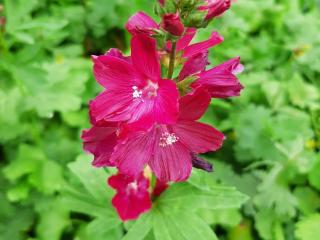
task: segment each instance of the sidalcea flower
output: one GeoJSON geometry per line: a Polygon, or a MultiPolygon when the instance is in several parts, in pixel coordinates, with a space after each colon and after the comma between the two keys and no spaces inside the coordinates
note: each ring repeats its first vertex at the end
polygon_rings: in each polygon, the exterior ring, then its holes
{"type": "Polygon", "coordinates": [[[201,88],[197,88],[192,93],[185,96],[180,99],[180,114],[176,124],[155,124],[147,131],[134,131],[128,134],[128,136],[117,144],[111,157],[110,161],[117,166],[120,172],[133,176],[138,176],[144,167],[148,164],[159,180],[164,182],[173,181],[181,181],[185,180],[189,177],[192,167],[192,155],[216,150],[220,148],[224,139],[224,135],[214,128],[206,124],[200,123],[196,121],[204,114],[210,102],[210,96],[206,91],[201,88]]]}
{"type": "Polygon", "coordinates": [[[164,14],[162,17],[161,27],[165,30],[171,34],[175,36],[181,36],[184,32],[184,26],[180,19],[179,13],[167,13],[169,14],[164,14]]]}
{"type": "Polygon", "coordinates": [[[124,221],[135,219],[141,214],[147,211],[151,208],[152,204],[149,192],[149,179],[147,178],[141,173],[135,178],[119,173],[108,178],[108,184],[117,191],[116,195],[112,198],[112,204],[117,211],[120,218],[124,221]]]}
{"type": "Polygon", "coordinates": [[[236,77],[236,74],[241,73],[244,68],[240,61],[240,56],[235,58],[231,59],[226,62],[219,65],[207,71],[204,71],[199,74],[199,78],[191,86],[196,88],[199,86],[206,88],[212,97],[217,98],[225,98],[234,96],[238,96],[243,88],[243,87],[236,77]]]}
{"type": "Polygon", "coordinates": [[[154,123],[172,124],[175,123],[178,115],[178,93],[176,85],[172,80],[166,80],[161,78],[160,71],[160,65],[156,49],[156,41],[150,37],[144,34],[137,34],[132,38],[131,45],[131,60],[122,56],[109,53],[110,54],[99,56],[93,56],[94,66],[94,74],[96,79],[106,90],[96,97],[90,104],[90,109],[91,119],[93,124],[102,120],[110,122],[125,121],[130,124],[135,124],[136,127],[147,128],[154,123]]]}
{"type": "Polygon", "coordinates": [[[207,5],[200,6],[198,9],[202,11],[208,11],[207,16],[206,14],[205,20],[210,20],[215,17],[220,15],[230,8],[231,4],[231,0],[205,0],[206,4],[207,5]]]}
{"type": "Polygon", "coordinates": [[[141,12],[138,12],[129,18],[129,19],[125,26],[128,31],[129,32],[133,35],[141,33],[145,33],[149,35],[151,35],[155,32],[153,31],[159,29],[159,25],[149,16],[145,13],[140,11],[141,12]]]}

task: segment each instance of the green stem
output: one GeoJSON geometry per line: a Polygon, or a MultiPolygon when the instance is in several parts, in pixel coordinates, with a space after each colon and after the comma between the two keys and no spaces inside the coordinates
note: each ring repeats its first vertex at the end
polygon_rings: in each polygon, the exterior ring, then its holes
{"type": "Polygon", "coordinates": [[[176,42],[172,42],[172,46],[170,54],[170,59],[168,71],[167,78],[170,79],[172,78],[174,67],[175,60],[176,48],[176,42]]]}

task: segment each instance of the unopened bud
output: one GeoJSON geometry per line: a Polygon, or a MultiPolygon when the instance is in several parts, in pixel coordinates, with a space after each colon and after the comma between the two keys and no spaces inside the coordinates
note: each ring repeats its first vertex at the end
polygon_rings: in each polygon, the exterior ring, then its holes
{"type": "Polygon", "coordinates": [[[206,13],[199,11],[193,11],[188,17],[185,22],[185,26],[188,27],[192,27],[199,28],[203,27],[204,21],[204,20],[206,13]]]}
{"type": "Polygon", "coordinates": [[[180,17],[178,13],[171,13],[163,15],[161,25],[162,28],[171,34],[175,36],[180,36],[183,34],[184,30],[184,26],[180,19],[180,17]]]}

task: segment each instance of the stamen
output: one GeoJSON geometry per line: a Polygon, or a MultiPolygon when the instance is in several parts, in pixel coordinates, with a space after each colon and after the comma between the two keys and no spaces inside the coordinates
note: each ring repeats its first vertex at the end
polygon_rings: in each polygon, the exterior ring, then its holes
{"type": "Polygon", "coordinates": [[[137,181],[136,181],[129,183],[127,186],[126,191],[128,192],[133,191],[137,191],[138,187],[137,181]]]}
{"type": "Polygon", "coordinates": [[[178,138],[174,133],[170,133],[166,132],[161,134],[163,135],[160,138],[159,146],[164,147],[171,145],[175,143],[179,140],[179,136],[178,138]]]}
{"type": "Polygon", "coordinates": [[[142,90],[138,90],[138,87],[137,86],[133,86],[132,88],[133,90],[132,97],[135,98],[141,98],[142,94],[142,90]]]}

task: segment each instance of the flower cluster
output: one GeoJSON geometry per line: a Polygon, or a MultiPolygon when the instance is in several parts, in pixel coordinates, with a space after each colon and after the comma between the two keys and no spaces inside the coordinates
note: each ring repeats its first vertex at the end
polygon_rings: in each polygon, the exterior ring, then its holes
{"type": "Polygon", "coordinates": [[[159,24],[143,12],[138,12],[127,21],[126,28],[131,35],[131,56],[125,56],[117,49],[111,49],[102,56],[92,56],[94,76],[98,83],[106,89],[89,103],[91,128],[83,131],[82,138],[85,150],[94,155],[93,167],[117,167],[118,174],[109,178],[108,184],[118,191],[112,201],[122,220],[135,219],[143,212],[151,208],[151,196],[157,197],[167,187],[167,183],[187,180],[193,167],[212,172],[212,166],[197,155],[211,151],[215,151],[221,147],[225,137],[221,132],[211,126],[198,121],[206,111],[212,98],[225,98],[239,95],[243,87],[235,76],[243,70],[239,56],[207,70],[208,49],[222,42],[224,38],[214,31],[208,40],[196,43],[190,43],[199,28],[204,26],[213,18],[221,14],[230,7],[230,0],[201,0],[197,1],[179,0],[158,1],[157,13],[162,17],[159,24]],[[201,15],[202,22],[189,20],[197,13],[201,15]],[[156,184],[151,184],[151,179],[156,179],[156,184]]]}

